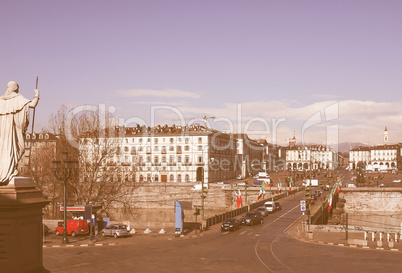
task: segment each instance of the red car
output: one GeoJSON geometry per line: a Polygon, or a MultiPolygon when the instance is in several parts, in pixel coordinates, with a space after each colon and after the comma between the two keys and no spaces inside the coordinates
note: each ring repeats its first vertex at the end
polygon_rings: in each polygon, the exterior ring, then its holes
{"type": "MultiPolygon", "coordinates": [[[[87,234],[89,233],[89,229],[88,224],[86,220],[68,220],[67,223],[67,234],[73,236],[74,236],[81,234],[87,234]]],[[[63,234],[64,228],[64,224],[61,220],[59,223],[58,221],[58,225],[55,230],[55,235],[59,235],[63,234]]]]}

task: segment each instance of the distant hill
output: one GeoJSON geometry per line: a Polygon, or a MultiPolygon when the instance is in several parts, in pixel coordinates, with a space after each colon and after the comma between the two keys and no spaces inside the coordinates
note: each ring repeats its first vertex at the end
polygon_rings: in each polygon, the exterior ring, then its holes
{"type": "Polygon", "coordinates": [[[362,143],[356,142],[343,142],[345,143],[340,143],[338,146],[338,151],[344,153],[342,152],[347,152],[354,148],[358,146],[367,146],[362,143]]]}
{"type": "MultiPolygon", "coordinates": [[[[343,153],[348,152],[352,149],[358,146],[369,146],[359,142],[344,142],[339,144],[338,145],[338,152],[343,153]]],[[[301,145],[301,143],[297,143],[297,145],[301,145]]]]}

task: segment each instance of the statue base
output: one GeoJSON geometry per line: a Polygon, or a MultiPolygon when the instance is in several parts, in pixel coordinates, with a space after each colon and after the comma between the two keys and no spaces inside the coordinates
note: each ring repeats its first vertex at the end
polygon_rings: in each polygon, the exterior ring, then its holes
{"type": "Polygon", "coordinates": [[[0,186],[0,271],[5,273],[28,272],[48,272],[43,267],[43,261],[42,208],[50,202],[45,200],[41,192],[37,187],[31,178],[21,177],[14,177],[7,186],[0,186]]]}

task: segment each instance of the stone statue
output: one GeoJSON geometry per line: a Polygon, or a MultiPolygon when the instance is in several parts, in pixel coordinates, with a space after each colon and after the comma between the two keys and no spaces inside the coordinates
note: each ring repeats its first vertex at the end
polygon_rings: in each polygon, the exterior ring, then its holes
{"type": "Polygon", "coordinates": [[[35,108],[38,103],[39,97],[39,93],[38,88],[34,90],[35,94],[33,100],[31,101],[19,94],[19,86],[15,81],[10,81],[7,85],[7,90],[5,94],[0,97],[0,185],[6,185],[10,182],[12,178],[18,175],[18,163],[25,151],[25,133],[29,123],[29,108],[35,108]]]}

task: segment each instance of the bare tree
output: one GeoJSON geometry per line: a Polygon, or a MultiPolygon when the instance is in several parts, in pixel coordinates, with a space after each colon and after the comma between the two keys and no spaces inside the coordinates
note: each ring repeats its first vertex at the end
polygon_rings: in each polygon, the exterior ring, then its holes
{"type": "Polygon", "coordinates": [[[37,183],[51,203],[46,212],[46,217],[53,218],[58,216],[58,203],[62,202],[63,184],[55,178],[51,167],[54,160],[60,160],[62,153],[68,153],[70,159],[79,161],[79,170],[67,182],[67,205],[78,204],[82,205],[90,203],[101,205],[103,214],[113,218],[122,213],[128,213],[132,216],[132,201],[130,197],[135,189],[133,181],[135,167],[130,164],[121,163],[119,159],[122,155],[122,144],[124,131],[115,126],[115,119],[111,116],[101,117],[96,111],[81,111],[72,118],[66,106],[62,106],[57,113],[50,116],[48,132],[57,135],[57,145],[36,150],[32,158],[32,175],[37,183]]]}
{"type": "MultiPolygon", "coordinates": [[[[124,166],[119,159],[122,153],[122,144],[125,131],[120,128],[115,126],[116,123],[114,117],[109,114],[102,116],[98,112],[90,111],[82,111],[71,120],[69,125],[64,121],[57,121],[53,123],[56,127],[64,123],[64,131],[60,131],[70,144],[72,140],[66,138],[67,133],[66,130],[70,130],[70,137],[74,137],[73,142],[78,143],[79,175],[69,181],[69,200],[77,204],[87,204],[91,202],[102,206],[102,211],[105,215],[110,216],[116,211],[131,213],[131,201],[128,197],[133,193],[134,187],[133,179],[134,175],[134,166],[124,166]]],[[[59,119],[67,116],[60,114],[59,119]]]]}

